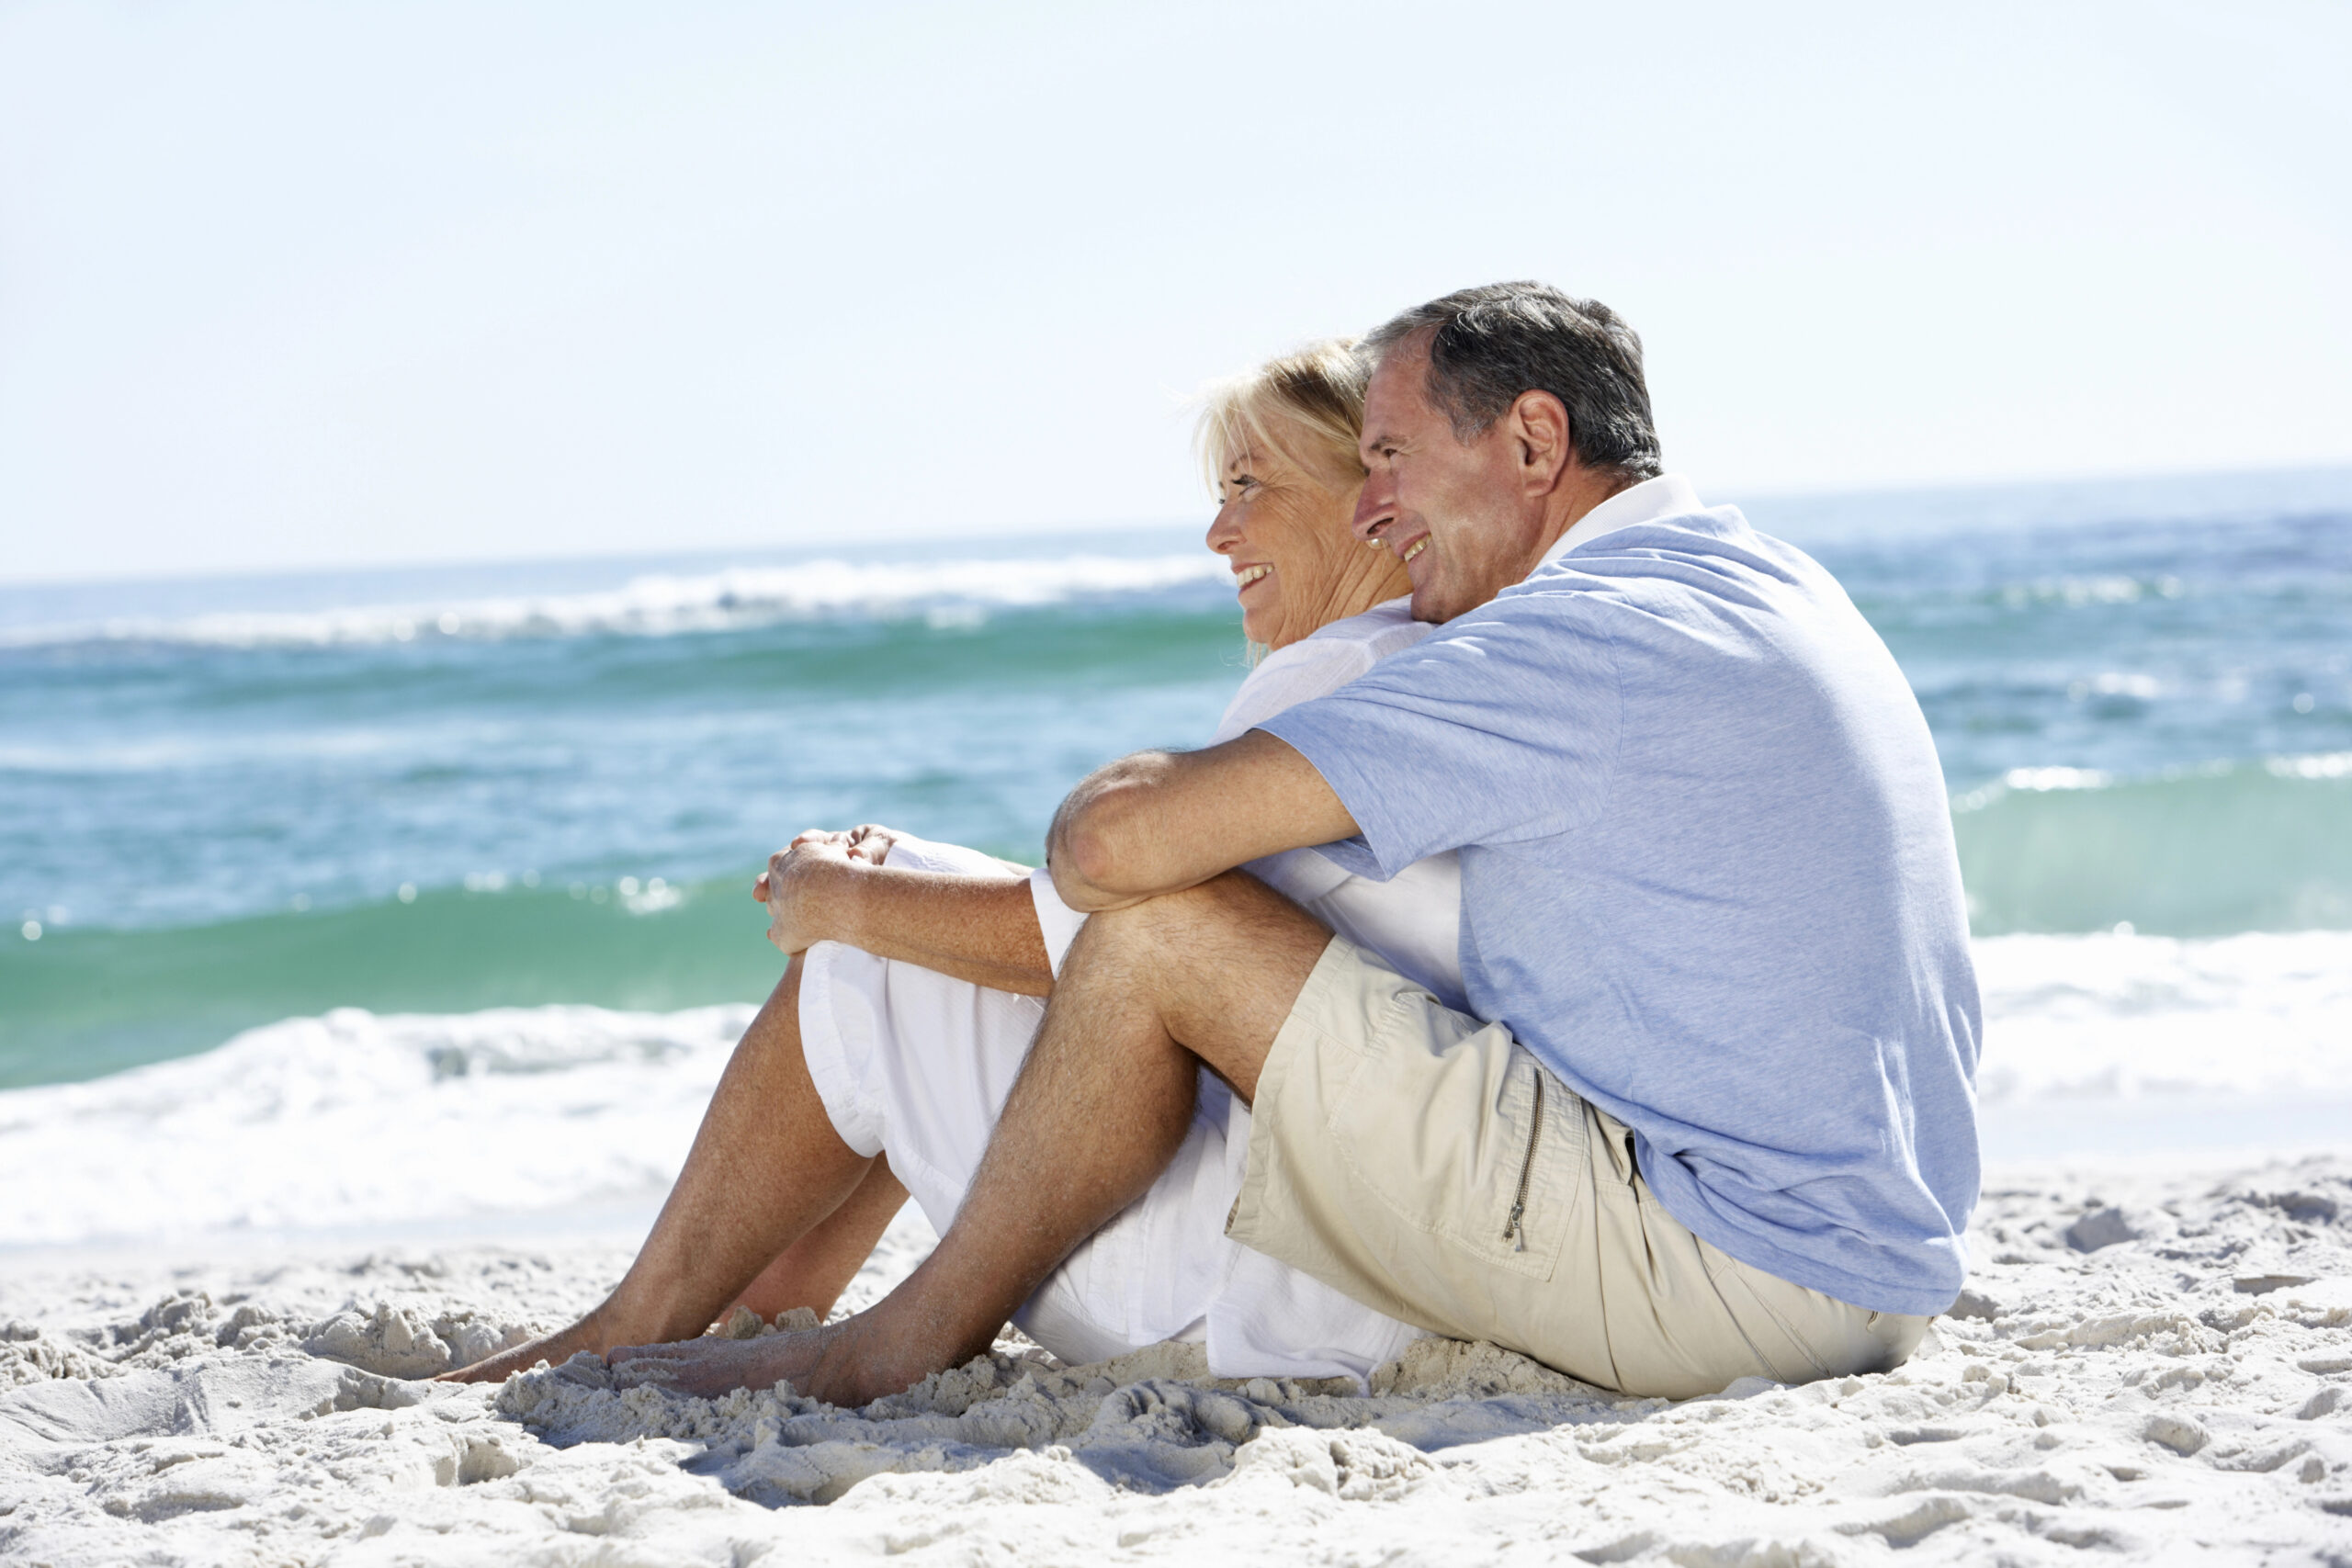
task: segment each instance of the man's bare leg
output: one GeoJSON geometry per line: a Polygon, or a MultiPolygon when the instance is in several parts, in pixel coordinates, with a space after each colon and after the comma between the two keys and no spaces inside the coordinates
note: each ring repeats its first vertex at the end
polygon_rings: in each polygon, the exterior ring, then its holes
{"type": "MultiPolygon", "coordinates": [[[[602,1353],[615,1345],[697,1336],[727,1307],[857,1193],[874,1163],[843,1145],[819,1099],[804,1061],[797,1016],[801,964],[796,959],[740,1042],[713,1096],[683,1170],[636,1260],[607,1300],[569,1328],[447,1375],[450,1381],[494,1381],[544,1359],[559,1362],[582,1350],[602,1353]]],[[[846,1236],[838,1234],[815,1248],[827,1274],[839,1273],[846,1236]]],[[[813,1304],[825,1281],[816,1279],[798,1291],[776,1280],[775,1293],[806,1297],[785,1304],[813,1304]]],[[[867,1201],[877,1207],[898,1185],[893,1178],[867,1201]]],[[[823,1299],[828,1309],[847,1275],[823,1299]]]]}
{"type": "Polygon", "coordinates": [[[1199,887],[1093,917],[1080,934],[965,1204],[937,1249],[886,1300],[843,1323],[813,1332],[752,1340],[618,1347],[608,1359],[685,1392],[708,1394],[788,1379],[798,1392],[851,1406],[895,1391],[986,1349],[1005,1319],[1081,1241],[1148,1190],[1182,1142],[1193,1110],[1196,1067],[1206,1061],[1249,1100],[1272,1040],[1330,935],[1305,912],[1248,876],[1231,873],[1199,887]]]}

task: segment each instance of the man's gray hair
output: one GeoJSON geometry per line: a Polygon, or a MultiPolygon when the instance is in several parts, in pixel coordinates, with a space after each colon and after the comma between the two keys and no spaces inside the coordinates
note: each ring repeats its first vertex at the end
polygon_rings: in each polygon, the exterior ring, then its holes
{"type": "Polygon", "coordinates": [[[1399,345],[1426,335],[1430,360],[1425,391],[1431,405],[1447,415],[1457,439],[1466,442],[1486,432],[1524,393],[1537,389],[1557,398],[1567,409],[1573,449],[1578,463],[1638,481],[1661,473],[1661,457],[1644,376],[1640,338],[1617,314],[1597,300],[1577,299],[1543,283],[1520,280],[1460,290],[1401,313],[1369,334],[1363,347],[1376,361],[1399,345]]]}

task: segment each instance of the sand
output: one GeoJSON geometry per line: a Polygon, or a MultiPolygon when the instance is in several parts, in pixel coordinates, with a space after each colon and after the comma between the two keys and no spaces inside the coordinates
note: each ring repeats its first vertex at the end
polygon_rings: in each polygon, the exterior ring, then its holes
{"type": "MultiPolygon", "coordinates": [[[[440,1247],[182,1266],[84,1259],[13,1271],[0,1290],[0,1560],[12,1563],[791,1563],[873,1559],[969,1564],[1277,1559],[1292,1563],[1548,1561],[1696,1564],[2134,1562],[2352,1563],[2352,1158],[2328,1157],[2199,1175],[2115,1171],[1996,1174],[1978,1215],[1972,1287],[1906,1368],[1790,1389],[1757,1380],[1684,1404],[1614,1399],[1495,1348],[1430,1341],[1377,1374],[1373,1385],[1209,1380],[1194,1348],[1159,1346],[1099,1367],[1064,1368],[1010,1338],[976,1362],[853,1413],[771,1389],[707,1402],[612,1382],[592,1358],[476,1388],[410,1381],[556,1325],[597,1297],[628,1258],[611,1243],[440,1247]]],[[[930,1239],[909,1213],[852,1291],[862,1303],[904,1275],[930,1239]]]]}

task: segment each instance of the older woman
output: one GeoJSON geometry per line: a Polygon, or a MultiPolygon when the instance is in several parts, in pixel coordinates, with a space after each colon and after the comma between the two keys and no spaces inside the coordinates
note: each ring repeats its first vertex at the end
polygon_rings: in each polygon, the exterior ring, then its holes
{"type": "MultiPolygon", "coordinates": [[[[909,1194],[943,1231],[964,1199],[1023,1062],[1057,970],[1083,918],[1059,903],[1049,877],[975,852],[869,826],[800,836],[754,887],[771,909],[771,940],[797,958],[729,1063],[680,1179],[637,1260],[608,1300],[571,1328],[458,1373],[477,1380],[573,1353],[693,1336],[733,1300],[767,1316],[800,1305],[826,1314],[909,1194]]],[[[1393,554],[1360,547],[1347,527],[1357,491],[1363,372],[1349,344],[1331,340],[1278,359],[1215,390],[1202,422],[1203,452],[1222,501],[1206,542],[1231,563],[1247,637],[1264,650],[1213,737],[1227,740],[1295,703],[1329,692],[1424,634],[1399,598],[1410,586],[1393,554]]],[[[1204,1071],[1187,1137],[1153,1188],[1077,1249],[1014,1316],[1023,1331],[1065,1361],[1091,1361],[1169,1338],[1203,1340],[1219,1375],[1363,1375],[1419,1334],[1224,1237],[1223,1224],[1240,1186],[1249,1114],[1222,1082],[1204,1071]]],[[[1350,876],[1309,851],[1292,851],[1250,869],[1455,1008],[1464,1006],[1458,958],[1459,877],[1451,854],[1421,863],[1385,885],[1350,876]]]]}

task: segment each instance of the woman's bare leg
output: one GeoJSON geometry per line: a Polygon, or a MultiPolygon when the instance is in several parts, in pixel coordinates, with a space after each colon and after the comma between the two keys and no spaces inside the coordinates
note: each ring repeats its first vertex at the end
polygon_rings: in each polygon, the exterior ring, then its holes
{"type": "Polygon", "coordinates": [[[615,1347],[608,1358],[622,1381],[644,1380],[703,1396],[787,1380],[797,1392],[844,1406],[860,1405],[986,1349],[1003,1322],[1077,1246],[1150,1187],[1181,1145],[1193,1114],[1199,1066],[1209,1065],[1250,1101],[1270,1047],[1331,937],[1313,918],[1246,874],[1230,873],[1193,888],[1093,916],[1080,933],[970,1188],[938,1248],[885,1299],[837,1325],[751,1340],[615,1347]]]}
{"type": "Polygon", "coordinates": [[[886,1156],[876,1157],[857,1189],[829,1216],[775,1258],[735,1301],[767,1319],[796,1307],[808,1307],[823,1320],[872,1254],[884,1231],[909,1197],[890,1169],[886,1156]]]}
{"type": "MultiPolygon", "coordinates": [[[[874,1162],[848,1148],[831,1125],[805,1065],[797,1017],[801,963],[797,957],[739,1043],[707,1109],[684,1168],[636,1260],[607,1300],[567,1329],[446,1375],[451,1381],[494,1381],[546,1359],[557,1363],[583,1349],[601,1354],[611,1346],[678,1340],[699,1335],[723,1310],[861,1190],[874,1162]]],[[[820,1251],[835,1272],[854,1236],[847,1227],[820,1251]]],[[[898,1184],[893,1179],[868,1201],[877,1206],[898,1184]]]]}

